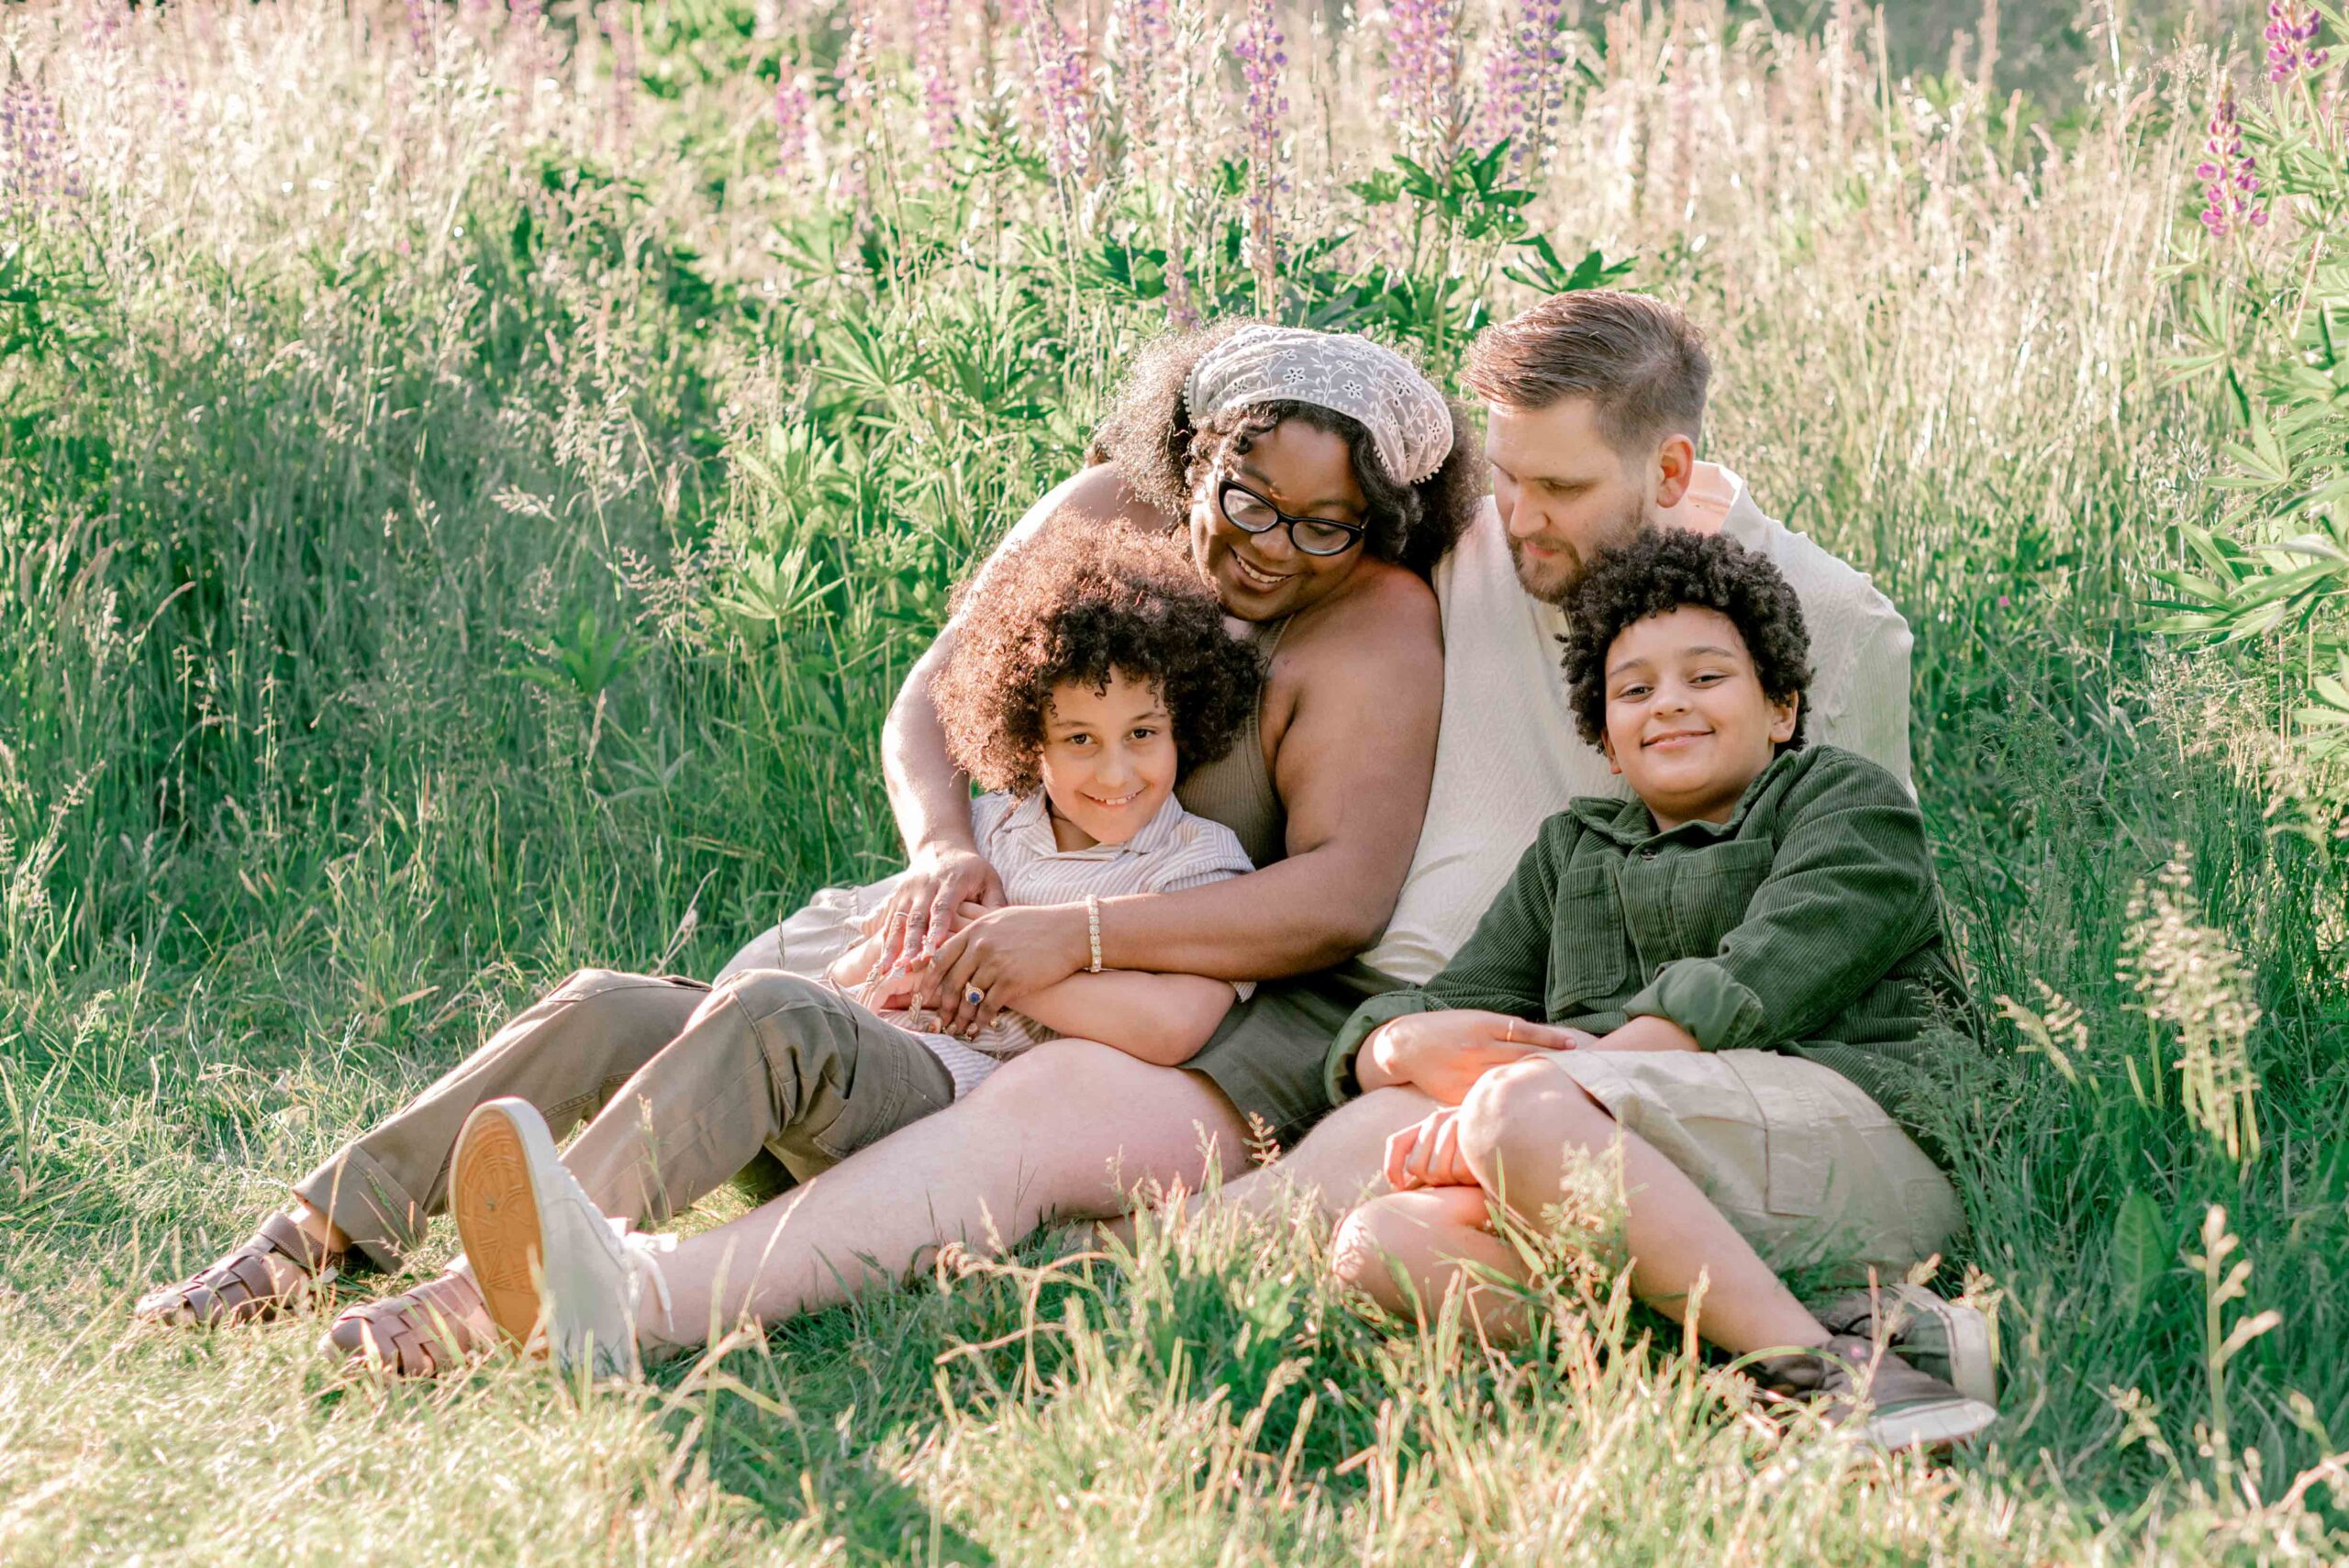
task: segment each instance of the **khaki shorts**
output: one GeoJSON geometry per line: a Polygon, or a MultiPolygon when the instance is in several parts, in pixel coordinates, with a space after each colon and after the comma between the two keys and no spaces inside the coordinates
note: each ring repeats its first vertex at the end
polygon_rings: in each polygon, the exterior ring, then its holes
{"type": "Polygon", "coordinates": [[[1943,1250],[1963,1226],[1962,1211],[1952,1184],[1912,1139],[1869,1096],[1841,1073],[1799,1056],[1750,1050],[1712,1052],[1597,1051],[1564,1051],[1544,1059],[1572,1077],[1615,1118],[1691,1177],[1776,1272],[1820,1271],[1857,1284],[1871,1268],[1887,1281],[1943,1250]]]}

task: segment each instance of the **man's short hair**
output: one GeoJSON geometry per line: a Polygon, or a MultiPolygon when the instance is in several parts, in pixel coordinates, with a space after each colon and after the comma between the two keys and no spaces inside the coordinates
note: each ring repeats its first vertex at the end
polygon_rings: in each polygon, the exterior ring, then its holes
{"type": "Polygon", "coordinates": [[[1555,295],[1481,333],[1471,347],[1462,380],[1477,395],[1501,407],[1533,412],[1578,395],[1592,399],[1604,438],[1620,451],[1675,432],[1699,439],[1711,367],[1701,333],[1677,307],[1647,295],[1598,288],[1555,295]]]}

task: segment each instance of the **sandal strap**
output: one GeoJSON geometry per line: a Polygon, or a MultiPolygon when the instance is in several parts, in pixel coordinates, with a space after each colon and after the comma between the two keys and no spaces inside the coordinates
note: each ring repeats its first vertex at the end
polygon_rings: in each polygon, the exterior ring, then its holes
{"type": "Polygon", "coordinates": [[[310,1237],[284,1214],[272,1215],[245,1242],[193,1275],[142,1297],[134,1311],[141,1318],[184,1319],[198,1326],[254,1320],[273,1316],[286,1307],[307,1299],[313,1288],[333,1276],[347,1255],[310,1237]]]}
{"type": "Polygon", "coordinates": [[[495,1341],[495,1331],[477,1286],[466,1274],[450,1273],[426,1282],[403,1294],[353,1307],[339,1318],[328,1333],[329,1342],[389,1376],[404,1379],[434,1377],[461,1366],[473,1352],[495,1341]]]}

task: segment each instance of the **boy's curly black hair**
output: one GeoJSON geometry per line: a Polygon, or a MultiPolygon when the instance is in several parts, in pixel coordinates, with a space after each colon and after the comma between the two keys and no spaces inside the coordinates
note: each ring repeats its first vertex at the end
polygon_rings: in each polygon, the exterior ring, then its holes
{"type": "Polygon", "coordinates": [[[1622,631],[1640,620],[1693,605],[1718,610],[1733,623],[1752,657],[1762,691],[1771,701],[1798,700],[1795,731],[1779,751],[1803,746],[1808,705],[1801,703],[1811,677],[1807,633],[1798,597],[1774,563],[1723,536],[1653,527],[1625,544],[1598,554],[1565,602],[1570,629],[1560,639],[1576,728],[1587,743],[1599,745],[1606,723],[1606,655],[1622,631]]]}
{"type": "Polygon", "coordinates": [[[1193,563],[1187,540],[1079,520],[1063,521],[1055,515],[1033,539],[957,588],[953,607],[958,619],[952,652],[932,683],[931,695],[955,762],[987,788],[1028,795],[1042,784],[1040,763],[1051,693],[1063,682],[1105,687],[1114,671],[1157,686],[1168,711],[1182,773],[1227,753],[1257,701],[1263,673],[1256,652],[1226,631],[1221,607],[1193,563]]]}
{"type": "Polygon", "coordinates": [[[1414,486],[1402,485],[1387,476],[1368,430],[1356,419],[1317,405],[1286,401],[1240,406],[1221,412],[1204,428],[1194,428],[1184,396],[1187,378],[1204,354],[1253,320],[1229,318],[1199,329],[1162,339],[1142,350],[1094,436],[1086,461],[1115,465],[1139,496],[1167,514],[1184,517],[1205,473],[1220,457],[1245,454],[1256,439],[1291,418],[1347,439],[1355,474],[1368,505],[1368,552],[1426,577],[1457,541],[1485,492],[1486,469],[1461,405],[1448,398],[1454,433],[1450,454],[1436,473],[1414,486]]]}

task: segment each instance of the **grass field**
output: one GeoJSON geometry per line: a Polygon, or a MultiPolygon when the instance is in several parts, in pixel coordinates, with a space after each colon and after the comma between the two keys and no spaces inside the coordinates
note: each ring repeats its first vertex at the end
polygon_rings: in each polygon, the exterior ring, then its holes
{"type": "Polygon", "coordinates": [[[2349,1551],[2349,1066],[2340,778],[2291,745],[2275,645],[2174,646],[2148,628],[2183,526],[2251,527],[2226,490],[2228,409],[2175,375],[2190,284],[2224,288],[2291,220],[2216,250],[2194,217],[2214,46],[2256,51],[2259,7],[1935,9],[1930,59],[1851,6],[1584,5],[1569,31],[1491,72],[1520,5],[1408,6],[1379,25],[1199,0],[1030,6],[790,1],[9,8],[0,26],[0,1561],[1255,1562],[2327,1560],[2349,1551]],[[1871,572],[1913,624],[1916,771],[1974,984],[2003,1045],[1941,1098],[1973,1231],[1941,1282],[1996,1309],[2005,1374],[1996,1440],[1939,1468],[1766,1429],[1723,1375],[1586,1272],[1561,1273],[1553,1332],[1520,1357],[1375,1329],[1323,1284],[1312,1230],[1146,1235],[1135,1258],[975,1262],[671,1371],[651,1391],[576,1393],[509,1362],[434,1390],[342,1382],[311,1318],[211,1337],[132,1332],[129,1301],[242,1235],[295,1176],[581,964],[705,972],[818,885],[872,875],[896,851],[873,751],[881,712],[965,566],[1077,457],[1119,363],[1173,318],[1244,309],[1376,331],[1447,373],[1477,322],[1565,282],[1587,251],[1712,324],[1720,370],[1708,445],[1776,513],[1871,572]],[[1229,45],[1273,21],[1280,89],[1251,88],[1229,45]],[[1459,47],[1474,114],[1449,130],[1441,61],[1459,47]],[[1386,40],[1422,20],[1439,68],[1416,73],[1386,40]],[[1519,151],[1450,162],[1512,131],[1519,151]]]}

